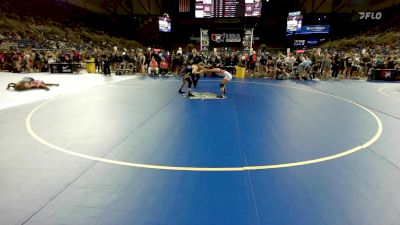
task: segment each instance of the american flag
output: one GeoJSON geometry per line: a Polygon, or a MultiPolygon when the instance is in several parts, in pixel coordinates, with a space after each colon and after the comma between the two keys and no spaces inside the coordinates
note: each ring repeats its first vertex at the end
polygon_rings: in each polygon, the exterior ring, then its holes
{"type": "Polygon", "coordinates": [[[190,0],[179,0],[179,12],[190,12],[190,0]]]}

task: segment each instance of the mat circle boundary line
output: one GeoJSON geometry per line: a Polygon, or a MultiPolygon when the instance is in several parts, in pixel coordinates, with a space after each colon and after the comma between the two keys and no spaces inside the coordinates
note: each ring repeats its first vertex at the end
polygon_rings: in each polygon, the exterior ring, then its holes
{"type": "Polygon", "coordinates": [[[393,96],[390,95],[383,91],[385,88],[383,87],[382,86],[379,90],[380,93],[385,96],[389,97],[393,99],[399,100],[400,102],[400,98],[393,96]]]}
{"type": "Polygon", "coordinates": [[[262,170],[284,168],[300,166],[324,162],[346,156],[369,147],[379,139],[383,131],[383,126],[381,121],[377,115],[367,108],[353,101],[334,95],[315,90],[278,84],[272,84],[256,82],[231,81],[237,83],[246,83],[259,84],[289,88],[312,92],[336,98],[352,104],[368,112],[375,120],[377,122],[378,128],[374,136],[365,143],[363,144],[336,154],[314,159],[302,161],[286,163],[253,166],[231,167],[201,167],[179,166],[167,166],[151,164],[134,163],[93,156],[72,151],[53,144],[43,139],[33,131],[31,122],[33,115],[41,108],[49,103],[63,97],[61,96],[46,101],[33,109],[26,118],[26,128],[29,134],[38,142],[52,149],[71,155],[86,159],[117,165],[140,168],[161,170],[182,171],[216,172],[226,172],[243,171],[262,170]]]}

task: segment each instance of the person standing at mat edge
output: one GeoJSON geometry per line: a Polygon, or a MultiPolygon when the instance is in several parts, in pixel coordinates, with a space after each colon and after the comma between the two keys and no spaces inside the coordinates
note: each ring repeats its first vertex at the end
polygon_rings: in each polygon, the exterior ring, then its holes
{"type": "MultiPolygon", "coordinates": [[[[202,59],[201,55],[199,55],[196,49],[192,49],[192,53],[187,59],[187,64],[190,65],[196,65],[202,63],[203,59],[202,59]]],[[[191,76],[194,88],[198,87],[197,86],[197,84],[200,78],[200,73],[192,73],[190,74],[191,76]]]]}
{"type": "Polygon", "coordinates": [[[221,79],[220,86],[220,94],[216,96],[219,98],[223,98],[225,97],[224,94],[226,94],[226,86],[229,81],[231,81],[232,77],[232,74],[225,70],[223,70],[219,68],[214,68],[212,69],[207,69],[205,70],[206,72],[215,73],[219,76],[223,76],[224,77],[222,81],[221,79]]]}

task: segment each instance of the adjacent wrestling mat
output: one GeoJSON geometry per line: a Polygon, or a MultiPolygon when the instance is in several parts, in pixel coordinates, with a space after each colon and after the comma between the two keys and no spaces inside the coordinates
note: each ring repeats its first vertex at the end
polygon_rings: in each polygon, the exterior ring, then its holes
{"type": "MultiPolygon", "coordinates": [[[[400,100],[398,83],[378,83],[355,81],[272,81],[260,79],[234,80],[227,85],[228,98],[223,101],[193,101],[177,93],[181,81],[177,78],[140,78],[136,77],[46,98],[32,102],[0,110],[1,130],[0,149],[0,224],[59,225],[86,225],[90,224],[109,225],[217,225],[308,225],[313,224],[336,225],[397,224],[400,220],[400,139],[400,100]]],[[[218,92],[220,79],[202,79],[194,91],[195,99],[213,99],[218,92]]],[[[20,93],[5,92],[9,98],[20,93]]],[[[62,89],[67,86],[60,82],[62,89]]]]}

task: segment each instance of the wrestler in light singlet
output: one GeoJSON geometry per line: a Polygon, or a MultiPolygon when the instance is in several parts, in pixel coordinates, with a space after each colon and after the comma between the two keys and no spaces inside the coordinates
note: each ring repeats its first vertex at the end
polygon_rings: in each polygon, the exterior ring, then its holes
{"type": "Polygon", "coordinates": [[[216,73],[217,75],[225,77],[221,80],[220,85],[220,94],[216,96],[219,98],[224,98],[224,94],[226,93],[226,85],[232,78],[232,74],[227,71],[224,70],[219,68],[215,68],[211,69],[205,70],[212,73],[216,73]]]}
{"type": "Polygon", "coordinates": [[[232,77],[233,77],[232,74],[227,71],[220,69],[218,70],[220,71],[215,73],[217,74],[224,77],[224,80],[229,81],[227,82],[231,81],[232,77]]]}

